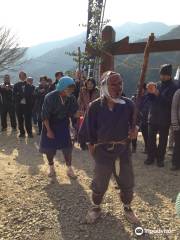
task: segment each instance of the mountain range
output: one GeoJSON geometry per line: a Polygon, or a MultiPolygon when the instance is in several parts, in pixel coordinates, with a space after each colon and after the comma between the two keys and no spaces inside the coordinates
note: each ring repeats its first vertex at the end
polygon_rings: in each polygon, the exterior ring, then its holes
{"type": "MultiPolygon", "coordinates": [[[[116,59],[116,71],[117,71],[123,74],[125,82],[125,91],[129,97],[131,95],[135,92],[138,80],[140,76],[141,68],[143,60],[143,54],[138,54],[136,55],[118,56],[116,59]]],[[[155,81],[155,82],[159,80],[159,69],[162,64],[164,64],[168,63],[173,65],[173,76],[174,76],[177,69],[177,66],[180,66],[180,52],[165,52],[163,53],[154,53],[150,54],[148,70],[146,79],[148,80],[146,81],[155,81]]],[[[180,26],[178,26],[174,28],[169,32],[157,38],[158,40],[179,39],[180,39],[180,26]]]]}
{"type": "Polygon", "coordinates": [[[79,40],[80,42],[85,35],[83,32],[82,34],[69,38],[57,41],[47,42],[36,45],[29,48],[28,49],[26,53],[26,57],[29,58],[35,58],[43,55],[50,51],[58,48],[62,48],[63,47],[71,44],[79,40]]]}
{"type": "Polygon", "coordinates": [[[130,22],[128,22],[122,25],[123,26],[117,27],[115,28],[116,32],[116,40],[119,40],[127,36],[131,37],[130,38],[130,42],[132,42],[145,38],[151,34],[149,33],[155,33],[156,37],[158,37],[167,33],[177,26],[169,26],[163,23],[157,22],[150,22],[141,24],[130,22]]]}
{"type": "MultiPolygon", "coordinates": [[[[32,76],[35,79],[36,83],[41,75],[47,75],[52,78],[54,78],[54,73],[59,70],[60,71],[64,71],[74,69],[76,68],[76,64],[71,57],[65,54],[65,52],[69,52],[76,51],[79,46],[80,46],[83,52],[84,47],[85,37],[85,32],[81,34],[67,39],[57,41],[44,43],[33,46],[28,49],[26,55],[26,61],[22,65],[17,67],[15,71],[11,72],[15,79],[17,76],[17,72],[21,70],[26,71],[28,75],[32,76]]],[[[173,26],[169,26],[163,23],[156,22],[152,22],[141,24],[128,22],[120,26],[114,27],[116,32],[116,40],[119,40],[129,35],[131,43],[140,39],[144,39],[145,40],[150,33],[154,32],[156,37],[159,39],[165,39],[180,38],[180,27],[173,26]]],[[[117,57],[116,60],[116,69],[124,74],[129,86],[129,82],[135,83],[139,74],[140,68],[140,64],[142,61],[142,54],[130,56],[132,55],[117,57]],[[135,67],[129,67],[129,65],[132,65],[135,67]],[[135,72],[137,72],[137,76],[136,76],[135,72]],[[139,65],[137,66],[137,61],[139,65]],[[126,62],[127,64],[123,64],[126,62]],[[134,65],[134,61],[136,64],[134,65]]],[[[150,59],[151,66],[154,65],[156,66],[165,62],[176,62],[175,54],[179,57],[179,53],[172,53],[164,54],[154,54],[150,59]]],[[[127,90],[128,94],[130,94],[134,91],[135,85],[132,84],[132,91],[127,90]]]]}

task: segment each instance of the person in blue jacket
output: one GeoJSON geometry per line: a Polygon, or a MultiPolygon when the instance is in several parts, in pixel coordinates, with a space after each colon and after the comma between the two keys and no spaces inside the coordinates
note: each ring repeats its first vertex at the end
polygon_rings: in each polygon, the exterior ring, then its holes
{"type": "Polygon", "coordinates": [[[66,164],[67,168],[67,175],[72,178],[76,178],[76,177],[72,168],[72,143],[70,135],[69,124],[70,126],[70,120],[69,120],[72,116],[76,116],[78,109],[78,105],[76,100],[74,96],[71,95],[74,90],[74,86],[75,84],[73,79],[64,75],[57,84],[55,90],[46,95],[42,108],[42,114],[43,128],[41,133],[40,148],[40,152],[45,154],[48,160],[49,166],[49,176],[51,177],[56,174],[54,167],[54,159],[57,150],[62,150],[66,164]]]}

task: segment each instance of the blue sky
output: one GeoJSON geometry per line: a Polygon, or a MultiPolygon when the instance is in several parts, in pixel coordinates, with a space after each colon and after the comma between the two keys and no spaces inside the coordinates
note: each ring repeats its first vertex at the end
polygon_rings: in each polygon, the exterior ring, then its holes
{"type": "MultiPolygon", "coordinates": [[[[15,0],[0,0],[1,5],[0,24],[12,28],[13,32],[17,33],[21,44],[24,46],[29,46],[44,42],[62,39],[79,34],[86,30],[82,27],[78,27],[80,23],[86,23],[87,19],[87,10],[88,0],[15,0]]],[[[136,22],[141,23],[151,21],[156,21],[163,22],[169,25],[180,24],[180,0],[173,0],[169,1],[161,0],[153,0],[149,1],[139,0],[131,0],[127,1],[123,0],[107,0],[107,4],[105,16],[106,18],[111,19],[111,23],[113,26],[120,25],[126,22],[136,22]]]]}

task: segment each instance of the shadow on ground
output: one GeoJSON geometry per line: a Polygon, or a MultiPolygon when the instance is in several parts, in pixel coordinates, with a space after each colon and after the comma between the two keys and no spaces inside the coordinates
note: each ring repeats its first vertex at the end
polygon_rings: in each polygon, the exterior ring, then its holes
{"type": "Polygon", "coordinates": [[[99,220],[96,225],[87,225],[85,222],[85,216],[89,207],[91,204],[89,197],[86,192],[77,180],[73,181],[69,184],[61,184],[58,179],[54,178],[50,184],[45,187],[45,190],[50,200],[59,213],[58,215],[58,219],[60,226],[61,237],[60,235],[58,239],[69,240],[81,239],[106,240],[115,240],[119,239],[124,240],[131,240],[129,233],[125,230],[121,221],[114,216],[110,214],[103,215],[99,220]],[[104,231],[108,234],[104,235],[104,231]]]}

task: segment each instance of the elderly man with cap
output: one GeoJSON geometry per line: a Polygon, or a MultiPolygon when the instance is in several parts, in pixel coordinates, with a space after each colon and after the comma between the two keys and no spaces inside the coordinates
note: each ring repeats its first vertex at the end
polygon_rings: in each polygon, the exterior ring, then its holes
{"type": "Polygon", "coordinates": [[[70,135],[69,126],[70,123],[69,120],[73,115],[79,117],[77,112],[78,108],[77,102],[74,96],[71,95],[74,90],[74,86],[75,84],[73,79],[64,75],[56,85],[56,90],[46,95],[42,109],[42,113],[43,129],[41,135],[40,148],[40,152],[46,154],[48,160],[49,166],[49,178],[55,175],[54,163],[54,159],[57,150],[62,150],[66,164],[67,168],[67,175],[71,178],[76,178],[76,177],[71,166],[72,158],[72,143],[70,135]]]}
{"type": "Polygon", "coordinates": [[[120,197],[122,202],[125,215],[129,222],[134,224],[139,222],[132,209],[131,204],[133,197],[134,178],[131,158],[130,143],[130,138],[136,138],[138,130],[132,127],[134,107],[132,101],[124,97],[122,97],[123,83],[122,77],[116,72],[109,71],[103,74],[100,88],[101,92],[101,97],[90,104],[89,109],[84,122],[87,128],[89,145],[89,149],[95,161],[94,177],[91,185],[92,193],[92,206],[88,212],[86,219],[88,223],[94,223],[101,215],[101,205],[104,195],[107,191],[111,175],[114,174],[117,183],[121,191],[120,197]]]}
{"type": "Polygon", "coordinates": [[[156,159],[157,161],[157,167],[164,167],[164,159],[166,151],[169,130],[171,123],[171,107],[173,96],[177,88],[177,87],[172,78],[172,65],[166,64],[161,67],[160,72],[160,80],[157,84],[153,83],[148,83],[147,90],[150,95],[150,99],[151,103],[150,106],[148,122],[149,126],[148,143],[148,157],[144,164],[148,165],[152,165],[156,159]],[[157,147],[157,134],[159,134],[159,144],[157,147]]]}

